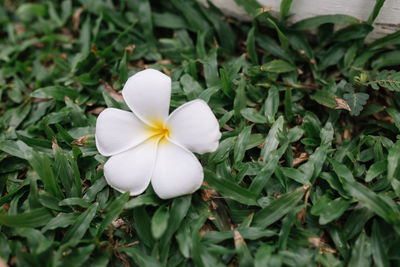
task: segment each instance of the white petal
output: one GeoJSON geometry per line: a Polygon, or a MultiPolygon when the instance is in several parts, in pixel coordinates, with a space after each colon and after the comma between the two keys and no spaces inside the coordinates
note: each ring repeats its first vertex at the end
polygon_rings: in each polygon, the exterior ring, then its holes
{"type": "Polygon", "coordinates": [[[147,69],[137,73],[129,78],[125,84],[122,93],[125,101],[132,111],[141,119],[150,125],[154,125],[154,121],[159,122],[164,122],[168,116],[169,110],[171,91],[171,79],[166,75],[154,69],[147,69]]]}
{"type": "Polygon", "coordinates": [[[146,125],[131,112],[121,110],[113,108],[108,108],[102,111],[97,119],[96,126],[96,145],[98,150],[102,155],[107,156],[114,155],[127,150],[144,141],[150,136],[146,130],[147,125],[146,125]]]}
{"type": "Polygon", "coordinates": [[[193,153],[180,146],[168,141],[164,141],[159,144],[156,161],[151,181],[153,187],[158,196],[163,199],[166,199],[192,193],[198,189],[199,189],[203,181],[203,170],[200,163],[193,153]]]}
{"type": "Polygon", "coordinates": [[[157,147],[156,143],[151,139],[127,151],[111,157],[104,166],[104,175],[109,185],[115,189],[123,193],[129,191],[131,196],[141,194],[149,185],[156,157],[157,147]]]}
{"type": "Polygon", "coordinates": [[[202,154],[208,152],[213,152],[218,148],[219,140],[221,136],[219,129],[219,123],[211,110],[205,101],[198,99],[187,103],[179,107],[172,113],[168,119],[167,124],[170,130],[170,135],[171,139],[193,152],[202,154]]]}

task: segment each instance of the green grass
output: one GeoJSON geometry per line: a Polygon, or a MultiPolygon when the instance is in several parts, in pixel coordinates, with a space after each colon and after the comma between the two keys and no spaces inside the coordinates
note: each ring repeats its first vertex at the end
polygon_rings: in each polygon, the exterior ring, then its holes
{"type": "Polygon", "coordinates": [[[0,8],[0,257],[12,266],[258,266],[400,266],[400,75],[397,71],[400,64],[400,33],[395,33],[368,44],[364,42],[383,3],[378,1],[368,21],[361,23],[354,18],[342,15],[315,17],[289,26],[285,21],[292,1],[282,1],[281,18],[277,19],[262,11],[255,1],[235,0],[255,17],[251,24],[224,17],[213,5],[208,11],[194,1],[151,1],[143,0],[121,1],[37,1],[33,3],[1,0],[0,8]],[[158,69],[170,75],[173,82],[171,110],[192,99],[201,98],[208,102],[219,121],[223,135],[217,152],[198,156],[204,168],[206,184],[195,194],[169,200],[160,200],[150,187],[138,198],[119,193],[107,186],[101,166],[108,160],[97,152],[94,140],[96,117],[103,107],[128,108],[121,101],[120,91],[127,78],[145,67],[158,69]],[[334,32],[334,23],[346,26],[334,32]],[[311,35],[306,30],[316,27],[316,35],[311,35]]]}

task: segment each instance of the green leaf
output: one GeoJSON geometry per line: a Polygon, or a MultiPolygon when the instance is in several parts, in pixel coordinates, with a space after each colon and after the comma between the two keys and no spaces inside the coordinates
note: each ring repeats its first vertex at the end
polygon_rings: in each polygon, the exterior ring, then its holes
{"type": "Polygon", "coordinates": [[[209,161],[212,162],[219,163],[226,159],[227,158],[234,147],[236,141],[236,137],[230,137],[226,139],[225,139],[221,142],[220,143],[218,148],[217,151],[216,151],[210,155],[209,161]]]}
{"type": "Polygon", "coordinates": [[[387,159],[387,171],[388,169],[387,178],[390,180],[397,178],[398,180],[400,176],[400,141],[398,141],[389,149],[389,153],[387,159]]]}
{"type": "Polygon", "coordinates": [[[359,236],[356,241],[353,249],[352,250],[351,258],[348,266],[351,267],[355,267],[370,266],[370,258],[371,250],[369,245],[367,236],[366,236],[365,232],[362,232],[359,236]]]}
{"type": "Polygon", "coordinates": [[[238,86],[236,90],[236,94],[233,105],[234,105],[234,116],[236,120],[239,120],[241,116],[240,112],[242,109],[246,107],[246,94],[245,90],[246,84],[246,79],[243,77],[245,76],[241,76],[238,86]]]}
{"type": "Polygon", "coordinates": [[[235,0],[236,4],[240,6],[245,9],[247,13],[255,17],[260,14],[260,9],[261,11],[262,7],[256,0],[235,0]]]}
{"type": "Polygon", "coordinates": [[[64,100],[66,96],[74,100],[75,99],[79,96],[79,92],[77,90],[73,90],[69,88],[60,86],[47,86],[49,87],[45,87],[37,89],[31,93],[31,97],[40,98],[47,98],[54,99],[60,101],[64,101],[64,100]]]}
{"type": "Polygon", "coordinates": [[[339,218],[348,208],[350,205],[350,201],[345,200],[341,198],[338,198],[334,200],[332,200],[326,195],[322,196],[324,197],[319,198],[317,202],[314,205],[311,210],[311,214],[318,216],[320,216],[319,221],[320,224],[323,225],[328,223],[339,218]]]}
{"type": "Polygon", "coordinates": [[[265,101],[264,106],[264,114],[267,118],[268,121],[271,125],[275,120],[275,116],[278,110],[279,104],[279,91],[277,87],[273,86],[268,91],[268,95],[265,101]]]}
{"type": "MultiPolygon", "coordinates": [[[[76,248],[70,253],[63,257],[62,258],[59,264],[62,266],[82,266],[91,257],[92,253],[95,248],[95,247],[94,243],[90,245],[76,248]]],[[[96,257],[96,261],[97,260],[102,257],[96,257]]],[[[95,263],[92,264],[96,265],[95,263]]],[[[107,255],[105,254],[104,254],[102,255],[107,255]]]]}
{"type": "Polygon", "coordinates": [[[267,123],[267,118],[259,113],[258,111],[252,108],[245,108],[240,111],[241,115],[246,119],[252,122],[257,123],[267,123]]]}
{"type": "Polygon", "coordinates": [[[366,23],[363,23],[359,24],[353,24],[342,29],[334,33],[333,39],[338,42],[346,42],[357,39],[362,39],[366,37],[373,29],[374,28],[370,25],[366,23]]]}
{"type": "Polygon", "coordinates": [[[290,9],[291,5],[293,0],[284,0],[281,2],[280,9],[280,17],[281,21],[284,21],[286,18],[290,9]]]}
{"type": "Polygon", "coordinates": [[[390,66],[396,66],[399,64],[400,60],[400,52],[398,51],[390,51],[383,53],[378,56],[377,55],[371,63],[371,67],[375,70],[390,66]]]}
{"type": "Polygon", "coordinates": [[[172,0],[171,2],[175,7],[175,8],[179,10],[191,27],[193,29],[196,31],[200,31],[206,29],[210,27],[209,24],[197,9],[192,6],[189,2],[180,1],[176,0],[172,0]]]}
{"type": "Polygon", "coordinates": [[[284,195],[276,199],[271,201],[268,205],[254,215],[253,224],[258,227],[265,228],[272,224],[278,220],[286,214],[293,208],[296,206],[303,196],[305,192],[304,188],[295,191],[284,195]]]}
{"type": "Polygon", "coordinates": [[[122,248],[118,249],[118,251],[125,252],[128,256],[132,258],[135,263],[139,266],[150,267],[155,267],[162,266],[160,262],[155,258],[150,256],[135,248],[131,247],[127,248],[122,248]]]}
{"type": "Polygon", "coordinates": [[[43,233],[49,230],[53,230],[59,228],[63,228],[67,227],[71,225],[75,222],[79,215],[80,214],[74,213],[66,213],[62,214],[59,214],[55,217],[48,221],[48,222],[41,230],[42,234],[43,233]]]}
{"type": "Polygon", "coordinates": [[[79,206],[83,208],[88,208],[92,205],[91,204],[89,201],[76,197],[72,197],[74,198],[66,198],[59,202],[58,205],[61,206],[79,206]]]}
{"type": "MultiPolygon", "coordinates": [[[[382,48],[388,45],[395,44],[399,42],[400,32],[398,31],[394,32],[376,40],[370,44],[370,48],[377,49],[382,48]]],[[[374,54],[374,52],[370,51],[370,53],[374,54]]]]}
{"type": "Polygon", "coordinates": [[[370,182],[371,181],[375,178],[384,173],[387,169],[389,165],[388,164],[386,160],[381,160],[383,161],[379,161],[372,164],[367,172],[365,179],[366,182],[370,182]]]}
{"type": "Polygon", "coordinates": [[[7,262],[10,254],[11,252],[10,246],[9,246],[7,238],[3,233],[0,233],[0,258],[7,262]]]}
{"type": "Polygon", "coordinates": [[[292,102],[292,88],[288,87],[287,89],[286,87],[284,103],[285,117],[288,122],[291,122],[293,117],[292,102]]]}
{"type": "Polygon", "coordinates": [[[266,161],[272,151],[276,150],[279,144],[278,138],[278,134],[283,128],[284,120],[283,116],[280,116],[275,122],[270,129],[266,138],[264,142],[264,145],[261,152],[261,157],[262,157],[264,161],[266,161]]]}
{"type": "Polygon", "coordinates": [[[371,242],[371,249],[374,262],[376,267],[389,267],[390,265],[389,260],[387,256],[385,242],[382,236],[380,231],[379,226],[376,220],[374,220],[372,225],[371,242]]]}
{"type": "Polygon", "coordinates": [[[399,130],[400,132],[400,112],[397,110],[391,107],[389,107],[385,109],[386,111],[389,115],[394,121],[395,125],[399,130]]]}
{"type": "Polygon", "coordinates": [[[350,113],[353,116],[358,116],[362,110],[364,105],[365,105],[369,97],[369,95],[364,93],[356,93],[352,88],[352,92],[344,94],[343,97],[343,98],[348,104],[351,110],[350,113]]]}
{"type": "Polygon", "coordinates": [[[206,82],[208,88],[212,87],[217,86],[221,83],[220,82],[218,75],[217,51],[217,50],[213,48],[205,58],[203,62],[204,75],[206,82]]]}
{"type": "Polygon", "coordinates": [[[343,233],[345,236],[344,240],[348,240],[352,239],[358,235],[359,235],[362,230],[369,219],[373,217],[374,213],[369,209],[365,207],[364,208],[362,204],[361,205],[357,205],[348,217],[345,224],[343,228],[344,232],[343,233]]]}
{"type": "Polygon", "coordinates": [[[72,243],[79,242],[83,237],[87,231],[92,221],[96,214],[97,209],[99,205],[97,202],[93,204],[87,209],[87,210],[80,215],[68,230],[63,237],[62,242],[65,243],[72,243]]]}
{"type": "Polygon", "coordinates": [[[247,44],[247,50],[251,59],[252,63],[258,65],[258,56],[256,52],[255,41],[255,36],[254,36],[256,28],[253,26],[248,33],[246,42],[247,44]]]}
{"type": "Polygon", "coordinates": [[[323,15],[305,19],[300,21],[291,26],[295,29],[299,30],[303,30],[313,28],[315,28],[323,24],[329,23],[346,24],[351,24],[358,23],[358,19],[354,17],[346,15],[334,14],[336,15],[323,15]]]}
{"type": "Polygon", "coordinates": [[[368,19],[367,23],[371,25],[372,25],[379,13],[381,9],[385,2],[385,0],[377,0],[374,6],[373,10],[368,19]]]}
{"type": "Polygon", "coordinates": [[[279,155],[278,157],[277,153],[273,153],[269,158],[269,159],[266,165],[264,166],[253,180],[249,188],[249,190],[257,195],[259,195],[270,178],[274,172],[278,165],[279,159],[279,155]]]}
{"type": "Polygon", "coordinates": [[[146,246],[151,247],[154,242],[151,231],[151,223],[150,218],[144,206],[136,207],[133,211],[133,224],[135,228],[137,234],[142,241],[146,246]]]}
{"type": "Polygon", "coordinates": [[[277,73],[284,73],[294,71],[296,70],[296,67],[287,62],[283,60],[273,60],[269,62],[264,64],[260,67],[262,71],[277,73]]]}
{"type": "Polygon", "coordinates": [[[125,209],[131,209],[137,207],[146,205],[157,206],[161,203],[159,198],[154,194],[145,194],[136,197],[132,199],[125,204],[125,209]]]}
{"type": "Polygon", "coordinates": [[[129,192],[125,192],[127,193],[122,194],[116,198],[112,201],[108,203],[106,207],[104,209],[104,213],[105,211],[106,215],[103,219],[99,227],[97,232],[97,236],[100,237],[103,232],[106,228],[112,221],[118,217],[118,216],[122,211],[123,210],[126,203],[129,199],[129,192]]]}
{"type": "Polygon", "coordinates": [[[206,89],[199,94],[198,98],[203,100],[208,103],[209,102],[211,97],[215,94],[220,91],[221,87],[219,86],[215,86],[206,89]]]}
{"type": "Polygon", "coordinates": [[[229,78],[227,72],[222,68],[219,69],[220,73],[221,83],[223,93],[230,98],[233,98],[234,92],[233,93],[232,82],[230,78],[229,78]]]}
{"type": "Polygon", "coordinates": [[[347,51],[344,56],[344,67],[346,68],[350,68],[354,60],[357,55],[358,50],[359,46],[358,43],[354,43],[347,51]]]}
{"type": "Polygon", "coordinates": [[[42,17],[46,15],[47,13],[47,11],[44,5],[40,4],[32,3],[25,3],[20,5],[19,5],[17,11],[16,9],[16,14],[21,18],[24,20],[30,20],[30,18],[37,17],[42,17]]]}
{"type": "Polygon", "coordinates": [[[136,2],[135,6],[135,10],[137,14],[137,16],[140,16],[139,23],[140,24],[145,36],[148,41],[154,42],[153,27],[152,12],[150,4],[151,3],[147,0],[141,0],[136,2]]]}
{"type": "MultiPolygon", "coordinates": [[[[252,240],[256,240],[261,237],[267,237],[276,235],[276,233],[270,230],[265,230],[260,228],[254,227],[247,227],[246,225],[246,227],[238,229],[238,230],[244,239],[252,240]]],[[[202,237],[202,241],[206,243],[212,243],[214,244],[222,242],[228,239],[230,239],[234,238],[234,231],[211,231],[204,233],[204,236],[202,237]]]]}
{"type": "Polygon", "coordinates": [[[5,225],[11,227],[36,227],[44,225],[49,221],[52,217],[51,213],[45,208],[38,208],[40,209],[35,209],[27,212],[15,215],[8,215],[0,214],[0,224],[5,225]]]}
{"type": "Polygon", "coordinates": [[[173,29],[179,29],[188,28],[188,26],[186,23],[184,18],[179,16],[172,13],[163,12],[163,13],[152,12],[153,21],[155,26],[157,27],[161,27],[173,29]]]}
{"type": "Polygon", "coordinates": [[[335,100],[335,94],[325,90],[316,90],[314,94],[310,95],[310,98],[315,101],[321,104],[330,108],[334,108],[338,105],[337,104],[335,100]]]}
{"type": "Polygon", "coordinates": [[[227,179],[223,178],[219,178],[211,171],[207,169],[204,169],[205,179],[210,186],[214,188],[219,192],[226,197],[230,198],[240,203],[251,205],[257,205],[257,195],[246,189],[227,179]]]}
{"type": "Polygon", "coordinates": [[[233,52],[235,48],[236,39],[236,35],[227,21],[221,19],[219,11],[215,9],[214,9],[212,5],[210,8],[206,10],[205,8],[201,7],[202,14],[207,17],[208,20],[212,23],[217,34],[218,35],[218,39],[222,47],[226,49],[229,53],[233,53],[233,52]]]}
{"type": "Polygon", "coordinates": [[[167,260],[167,257],[169,249],[171,239],[176,231],[178,230],[181,224],[183,219],[186,215],[188,211],[191,204],[191,196],[189,195],[174,199],[172,206],[170,210],[170,216],[168,222],[169,226],[162,237],[160,241],[160,247],[161,255],[160,255],[163,262],[167,260]]]}
{"type": "Polygon", "coordinates": [[[168,226],[169,213],[168,209],[166,205],[163,205],[158,208],[154,214],[152,218],[151,224],[151,228],[152,234],[155,239],[159,239],[164,233],[166,230],[168,226]]]}
{"type": "Polygon", "coordinates": [[[251,133],[252,127],[252,125],[246,127],[239,133],[237,142],[235,143],[234,148],[234,164],[236,165],[240,163],[243,159],[245,155],[246,150],[246,146],[248,142],[251,133]]]}
{"type": "MultiPolygon", "coordinates": [[[[128,76],[127,63],[127,52],[125,51],[121,60],[119,64],[119,81],[122,85],[123,84],[128,80],[128,76]]],[[[142,21],[141,19],[140,21],[142,21]]]]}
{"type": "Polygon", "coordinates": [[[201,86],[193,77],[188,74],[186,74],[181,77],[180,81],[182,85],[182,87],[189,100],[195,99],[196,98],[203,92],[203,88],[201,86]]]}
{"type": "Polygon", "coordinates": [[[78,192],[76,192],[76,187],[73,187],[74,181],[74,176],[73,172],[74,172],[66,156],[63,151],[57,144],[53,144],[53,152],[55,160],[53,168],[54,169],[54,173],[56,177],[59,177],[67,196],[78,196],[78,192]]]}
{"type": "Polygon", "coordinates": [[[82,199],[91,202],[93,201],[98,193],[99,192],[106,186],[108,185],[106,180],[103,176],[102,178],[96,180],[93,185],[92,185],[87,189],[86,193],[83,197],[82,199]]]}
{"type": "Polygon", "coordinates": [[[293,225],[296,221],[297,217],[296,214],[296,210],[292,209],[282,221],[282,225],[281,230],[279,233],[279,238],[278,243],[277,245],[280,250],[286,250],[287,248],[287,241],[289,237],[290,232],[293,225]]]}
{"type": "Polygon", "coordinates": [[[7,141],[3,140],[5,141],[0,141],[0,150],[1,150],[11,155],[19,158],[28,160],[28,159],[32,157],[33,149],[20,140],[14,142],[12,141],[7,141]]]}
{"type": "Polygon", "coordinates": [[[289,46],[290,44],[288,39],[284,33],[283,33],[279,27],[275,22],[276,21],[270,18],[272,17],[268,16],[267,15],[266,21],[271,27],[275,29],[278,35],[278,38],[284,51],[289,54],[290,54],[289,50],[289,46]]]}
{"type": "Polygon", "coordinates": [[[280,168],[280,169],[285,176],[292,179],[301,184],[306,185],[304,184],[309,184],[310,182],[300,170],[292,168],[280,168]]]}
{"type": "Polygon", "coordinates": [[[379,196],[371,190],[357,182],[353,181],[343,181],[343,186],[346,191],[354,198],[358,200],[385,220],[386,222],[396,224],[400,224],[400,213],[398,209],[392,208],[397,205],[391,201],[384,200],[379,196]]]}
{"type": "Polygon", "coordinates": [[[332,166],[334,170],[338,177],[350,182],[354,181],[354,177],[352,173],[344,164],[339,162],[334,159],[330,158],[328,158],[328,159],[332,166]]]}
{"type": "Polygon", "coordinates": [[[28,246],[30,247],[31,253],[38,254],[40,254],[47,250],[52,244],[52,242],[45,237],[41,232],[35,229],[29,228],[17,228],[15,230],[18,235],[26,238],[27,240],[28,246]]]}
{"type": "Polygon", "coordinates": [[[379,87],[387,88],[392,91],[400,91],[400,72],[396,72],[395,70],[383,70],[379,72],[375,72],[376,75],[370,75],[370,80],[366,83],[363,84],[370,85],[374,89],[379,89],[379,87]]]}
{"type": "Polygon", "coordinates": [[[51,167],[51,162],[49,158],[46,154],[41,155],[37,152],[33,150],[32,155],[32,156],[29,160],[30,163],[42,181],[44,185],[46,191],[52,194],[57,197],[62,198],[63,198],[63,194],[58,184],[55,176],[51,167]]]}
{"type": "Polygon", "coordinates": [[[344,56],[347,49],[342,45],[338,44],[336,44],[328,49],[328,50],[321,52],[319,56],[320,60],[319,59],[318,70],[322,71],[331,66],[333,66],[337,64],[343,57],[344,56]]]}

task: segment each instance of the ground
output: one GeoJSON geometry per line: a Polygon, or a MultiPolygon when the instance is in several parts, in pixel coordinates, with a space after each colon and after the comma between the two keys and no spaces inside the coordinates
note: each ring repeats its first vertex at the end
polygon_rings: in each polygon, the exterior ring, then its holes
{"type": "Polygon", "coordinates": [[[254,1],[235,0],[255,19],[249,23],[226,17],[212,5],[208,10],[194,1],[150,1],[144,0],[122,1],[2,1],[0,9],[0,258],[12,266],[83,266],[398,266],[400,245],[400,75],[399,32],[370,43],[364,42],[384,1],[378,1],[368,21],[362,22],[348,16],[337,15],[311,18],[289,26],[286,21],[292,1],[282,0],[280,18],[274,18],[254,1]],[[103,177],[103,165],[108,159],[98,153],[94,139],[96,117],[106,106],[127,109],[120,91],[129,76],[148,67],[160,70],[172,78],[171,110],[192,99],[201,98],[207,102],[220,122],[222,137],[216,152],[197,156],[203,165],[205,181],[201,189],[191,195],[168,200],[159,199],[150,186],[141,196],[129,197],[110,188],[103,177]],[[336,31],[335,24],[343,25],[336,31]]]}

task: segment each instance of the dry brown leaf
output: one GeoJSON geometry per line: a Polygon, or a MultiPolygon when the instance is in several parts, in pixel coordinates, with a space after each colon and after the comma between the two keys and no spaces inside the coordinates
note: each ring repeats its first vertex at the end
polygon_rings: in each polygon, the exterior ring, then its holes
{"type": "Polygon", "coordinates": [[[15,29],[15,30],[17,34],[18,35],[22,34],[26,32],[25,28],[22,24],[18,23],[17,23],[14,25],[15,29]]]}
{"type": "Polygon", "coordinates": [[[67,28],[61,28],[61,33],[68,38],[68,42],[71,43],[72,43],[73,39],[74,39],[73,35],[69,29],[67,28]]]}
{"type": "Polygon", "coordinates": [[[215,231],[215,230],[209,223],[205,223],[200,229],[199,232],[201,237],[205,235],[204,234],[208,232],[215,231]]]}
{"type": "Polygon", "coordinates": [[[38,42],[33,45],[33,46],[37,48],[42,48],[46,45],[42,42],[38,42]]]}
{"type": "Polygon", "coordinates": [[[83,6],[81,7],[74,12],[73,17],[73,31],[76,32],[78,31],[80,22],[80,16],[83,10],[86,9],[86,6],[83,6]]]}
{"type": "Polygon", "coordinates": [[[262,7],[264,8],[260,8],[258,14],[260,14],[271,11],[272,9],[272,7],[262,7]]]}
{"type": "Polygon", "coordinates": [[[307,190],[305,197],[304,203],[305,205],[303,209],[297,214],[297,217],[301,224],[304,224],[305,222],[306,217],[306,213],[308,201],[310,195],[311,189],[310,191],[311,187],[309,190],[307,190]]]}
{"type": "MultiPolygon", "coordinates": [[[[216,210],[217,208],[217,204],[212,199],[218,197],[218,192],[217,194],[216,190],[210,189],[204,189],[202,190],[201,191],[201,195],[202,199],[206,202],[211,209],[216,210]]],[[[203,185],[207,187],[211,187],[204,181],[203,180],[203,185]]]]}
{"type": "Polygon", "coordinates": [[[0,257],[0,267],[8,267],[7,263],[0,257]]]}
{"type": "Polygon", "coordinates": [[[53,150],[57,148],[59,148],[58,142],[57,141],[55,137],[53,137],[52,140],[52,148],[53,150]]]}
{"type": "Polygon", "coordinates": [[[171,76],[172,74],[173,73],[164,66],[163,66],[161,67],[163,71],[166,75],[171,76]]]}
{"type": "Polygon", "coordinates": [[[216,38],[214,37],[213,39],[214,47],[218,49],[219,48],[219,44],[216,38]]]}
{"type": "Polygon", "coordinates": [[[53,99],[45,98],[34,98],[33,96],[32,101],[33,103],[46,102],[48,102],[52,100],[53,99]]]}
{"type": "Polygon", "coordinates": [[[335,100],[337,107],[336,105],[335,109],[344,109],[350,111],[351,111],[351,109],[346,101],[340,98],[335,96],[335,100]]]}
{"type": "Polygon", "coordinates": [[[125,253],[121,253],[117,252],[115,254],[117,258],[119,258],[122,263],[123,266],[125,267],[129,267],[131,266],[128,259],[127,255],[125,253]]]}
{"type": "Polygon", "coordinates": [[[295,158],[293,161],[293,167],[294,167],[302,163],[303,162],[307,161],[309,157],[309,154],[308,154],[304,152],[300,154],[299,157],[295,158]]]}
{"type": "Polygon", "coordinates": [[[308,240],[313,246],[318,247],[321,245],[321,241],[319,237],[309,237],[308,240]]]}
{"type": "Polygon", "coordinates": [[[326,241],[323,240],[323,237],[319,238],[320,237],[311,237],[307,240],[315,247],[319,247],[321,251],[333,254],[333,253],[337,253],[335,252],[337,251],[331,248],[327,245],[326,241]]]}
{"type": "Polygon", "coordinates": [[[117,218],[113,220],[112,223],[111,223],[114,228],[120,228],[120,227],[125,225],[124,219],[123,221],[121,218],[117,218]]]}
{"type": "Polygon", "coordinates": [[[73,142],[72,140],[72,144],[80,146],[85,146],[87,143],[87,137],[89,136],[83,136],[81,137],[80,137],[76,139],[73,142]]]}
{"type": "Polygon", "coordinates": [[[115,100],[118,102],[124,102],[124,100],[121,94],[117,93],[116,91],[109,83],[102,79],[98,80],[103,84],[105,88],[107,93],[115,100]]]}
{"type": "Polygon", "coordinates": [[[222,128],[228,131],[232,131],[235,129],[229,126],[230,125],[225,124],[222,128]]]}
{"type": "Polygon", "coordinates": [[[97,107],[87,112],[90,114],[98,115],[99,114],[106,108],[104,107],[97,107]]]}
{"type": "Polygon", "coordinates": [[[136,47],[134,44],[130,44],[132,45],[127,45],[129,46],[125,47],[125,50],[129,53],[127,54],[131,55],[136,47]]]}
{"type": "Polygon", "coordinates": [[[242,245],[246,245],[246,243],[244,239],[240,233],[235,228],[234,233],[234,243],[236,248],[240,247],[242,245]]]}

